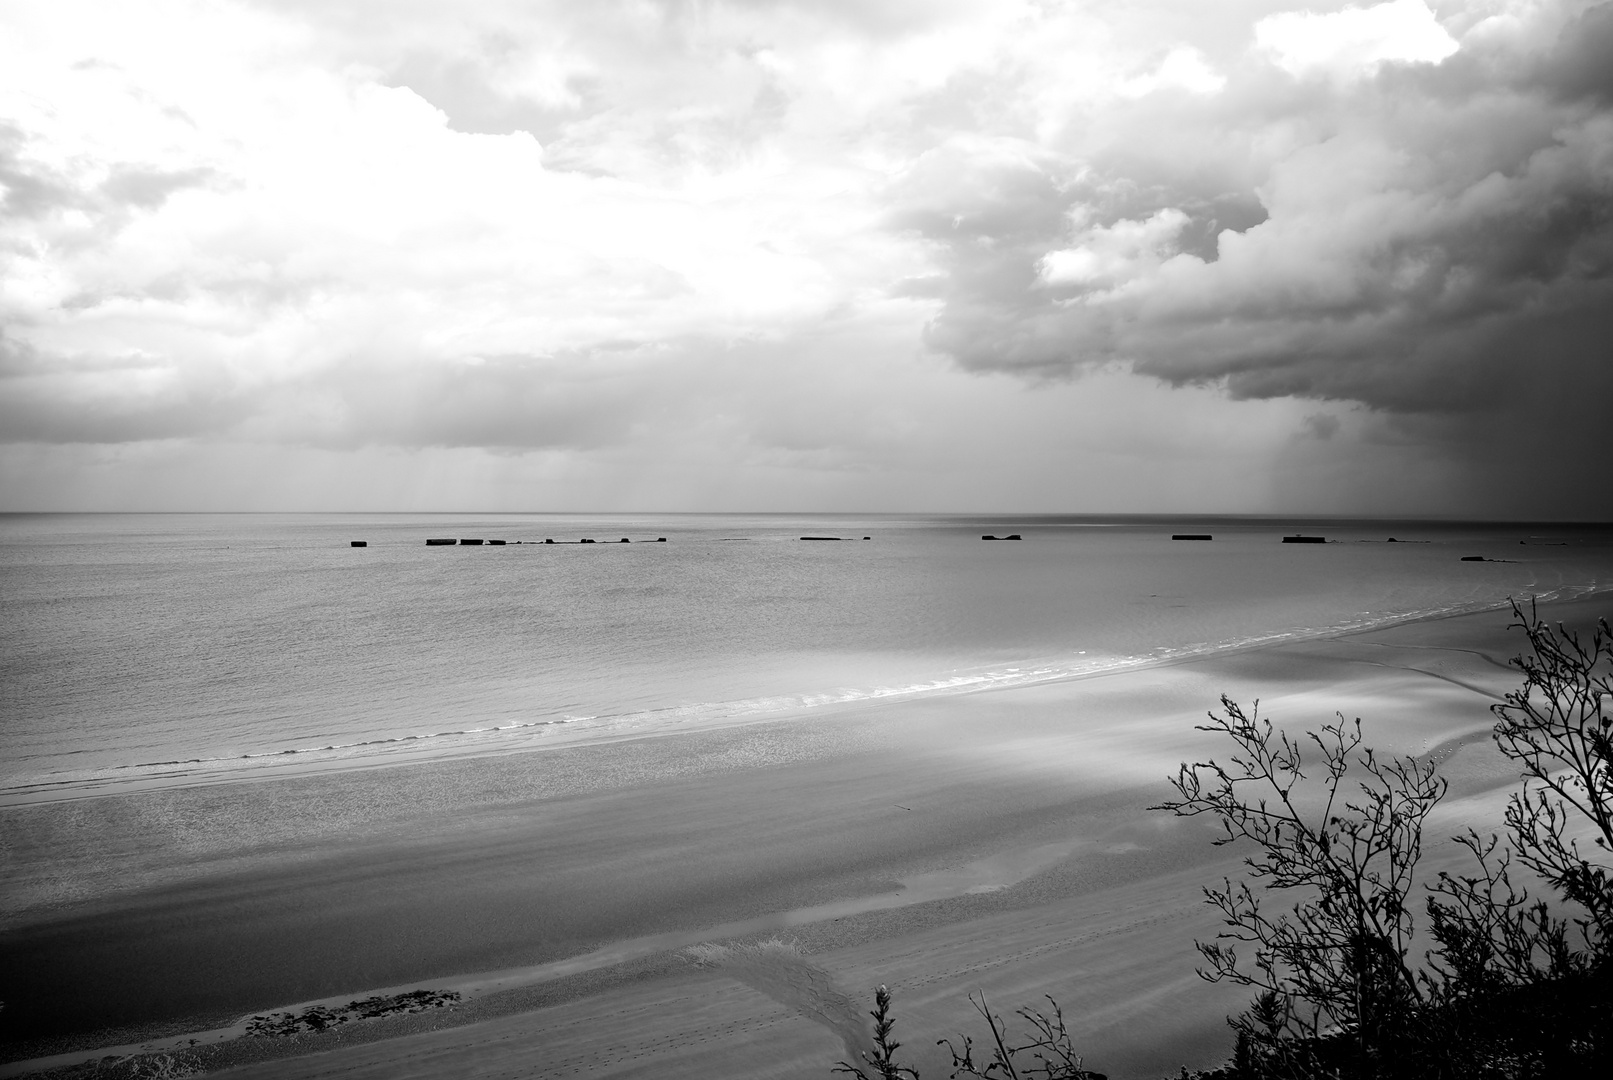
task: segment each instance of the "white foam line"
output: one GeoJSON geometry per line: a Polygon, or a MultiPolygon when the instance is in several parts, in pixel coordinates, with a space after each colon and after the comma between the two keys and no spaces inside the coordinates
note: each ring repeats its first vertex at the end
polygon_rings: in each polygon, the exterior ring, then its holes
{"type": "MultiPolygon", "coordinates": [[[[557,717],[506,724],[236,755],[120,765],[78,774],[66,773],[0,789],[0,807],[106,793],[122,784],[148,784],[152,781],[208,775],[209,782],[252,777],[267,766],[298,763],[314,756],[320,763],[361,767],[386,761],[389,754],[438,745],[445,740],[485,738],[493,750],[522,748],[518,745],[493,745],[515,733],[535,734],[575,724],[595,725],[602,732],[619,734],[691,723],[752,719],[835,706],[1022,687],[1065,680],[1097,677],[1164,663],[1178,663],[1230,652],[1360,633],[1402,624],[1506,608],[1509,600],[1484,601],[1346,620],[1324,627],[1301,627],[1227,640],[1156,649],[1146,654],[1087,659],[1084,652],[1061,658],[1020,661],[1018,666],[956,675],[903,686],[845,687],[821,692],[691,704],[617,714],[557,717]]],[[[1553,603],[1580,599],[1613,589],[1601,582],[1561,586],[1536,595],[1538,603],[1553,603]]]]}

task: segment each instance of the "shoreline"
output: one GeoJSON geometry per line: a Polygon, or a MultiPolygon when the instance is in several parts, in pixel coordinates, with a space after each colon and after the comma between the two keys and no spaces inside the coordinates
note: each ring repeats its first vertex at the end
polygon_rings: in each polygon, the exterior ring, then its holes
{"type": "MultiPolygon", "coordinates": [[[[0,788],[0,810],[197,787],[281,781],[296,778],[484,759],[774,723],[788,723],[900,702],[982,694],[1109,677],[1306,642],[1332,640],[1394,628],[1505,611],[1510,600],[1477,602],[1452,608],[1383,616],[1363,623],[1282,631],[1236,642],[1187,646],[1160,655],[1111,658],[1090,669],[1011,675],[988,673],[960,677],[957,685],[925,684],[892,690],[849,692],[861,695],[818,703],[797,703],[771,711],[745,712],[747,701],[686,705],[615,715],[532,722],[519,726],[518,745],[424,749],[438,739],[495,733],[506,729],[480,729],[384,738],[351,744],[257,752],[232,756],[129,764],[102,770],[95,776],[58,780],[36,779],[0,788]],[[331,758],[310,755],[371,745],[392,747],[369,755],[331,758]],[[710,709],[710,716],[666,718],[691,709],[710,709]],[[202,768],[137,774],[134,770],[161,769],[194,765],[202,768]]],[[[1613,595],[1613,584],[1565,586],[1547,593],[1546,607],[1573,606],[1613,595]]],[[[1035,657],[1022,664],[1057,662],[1035,657]]]]}
{"type": "MultiPolygon", "coordinates": [[[[513,803],[446,807],[464,821],[435,821],[433,837],[347,840],[324,859],[356,859],[417,888],[453,891],[452,875],[400,868],[401,856],[442,853],[476,840],[463,865],[486,872],[488,860],[575,849],[566,870],[582,887],[573,903],[586,904],[589,891],[677,870],[656,845],[633,839],[648,814],[684,809],[715,831],[751,838],[737,854],[696,826],[675,837],[693,863],[776,884],[747,900],[725,887],[723,877],[684,882],[630,910],[668,925],[527,965],[457,968],[458,973],[376,985],[387,991],[488,983],[468,998],[488,1005],[412,1022],[370,1021],[396,1033],[363,1045],[380,1061],[412,1039],[455,1045],[454,1030],[534,1015],[519,991],[614,967],[645,967],[644,977],[583,992],[543,1005],[545,1015],[640,999],[649,987],[697,987],[679,999],[692,1009],[713,983],[732,985],[721,973],[683,971],[674,960],[691,939],[797,932],[812,944],[811,958],[849,984],[871,970],[897,988],[907,1033],[949,1034],[968,1024],[953,984],[930,970],[975,926],[1013,925],[1025,949],[1047,949],[1046,930],[1106,897],[1114,936],[1142,955],[1143,994],[1191,1019],[1225,1007],[1204,1005],[1191,981],[1191,945],[1139,942],[1120,916],[1152,902],[1178,912],[1169,919],[1192,925],[1193,896],[1161,895],[1162,883],[1185,875],[1220,876],[1191,828],[1138,815],[1176,762],[1208,745],[1189,726],[1218,700],[1206,687],[1231,683],[1234,698],[1252,689],[1277,709],[1279,726],[1307,727],[1312,705],[1363,711],[1381,748],[1442,755],[1466,776],[1452,801],[1480,797],[1498,781],[1480,759],[1491,720],[1481,701],[1518,682],[1503,661],[1522,649],[1521,635],[1478,624],[1488,610],[1177,660],[1090,677],[912,701],[861,703],[830,714],[656,734],[567,749],[615,765],[651,757],[682,742],[696,766],[669,779],[628,771],[617,786],[518,794],[513,803]],[[539,844],[512,808],[544,811],[568,845],[539,844]],[[591,874],[587,864],[599,847],[621,853],[625,875],[591,874]],[[795,814],[775,814],[763,827],[749,822],[783,795],[799,798],[795,814]],[[789,865],[802,845],[818,858],[819,870],[797,874],[789,865]],[[1388,707],[1413,712],[1391,726],[1369,715],[1388,707]],[[730,769],[713,765],[722,753],[739,756],[730,769]]],[[[218,910],[240,868],[210,869],[188,895],[167,895],[178,912],[218,910]]],[[[1061,978],[1026,961],[992,997],[1029,1003],[1061,978]]],[[[117,920],[146,894],[139,890],[105,896],[93,918],[117,920]]],[[[300,869],[290,888],[303,904],[318,898],[323,864],[300,869]]],[[[1608,612],[1613,598],[1602,592],[1546,611],[1608,612]]],[[[267,1007],[276,1011],[378,992],[347,990],[267,1007]]],[[[315,1047],[258,1043],[252,1047],[289,1063],[315,1047]]],[[[1015,954],[1014,938],[987,935],[975,949],[1015,954]]],[[[0,1066],[0,1076],[23,1075],[44,1065],[37,1057],[0,1066]]],[[[126,1047],[97,1046],[70,1055],[86,1061],[126,1047]]],[[[596,925],[581,918],[575,936],[552,942],[561,951],[596,925]]],[[[182,802],[204,788],[169,788],[161,797],[182,802]]],[[[650,1026],[675,1030],[682,1021],[662,1010],[650,1026]]],[[[298,856],[318,856],[329,841],[315,836],[298,856]]],[[[691,1058],[665,1075],[697,1075],[691,1058]]],[[[1125,1015],[1092,1033],[1127,1029],[1125,1015]]],[[[833,1039],[806,1055],[836,1055],[833,1039]]],[[[1188,1039],[1220,1039],[1219,1025],[1188,1039]]],[[[1148,1061],[1136,1047],[1122,1060],[1148,1061]]],[[[65,809],[97,799],[47,804],[65,809]]]]}

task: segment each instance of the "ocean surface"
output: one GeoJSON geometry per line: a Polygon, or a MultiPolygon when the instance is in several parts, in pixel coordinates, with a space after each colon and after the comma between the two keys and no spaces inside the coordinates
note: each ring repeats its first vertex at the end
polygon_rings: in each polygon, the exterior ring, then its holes
{"type": "Polygon", "coordinates": [[[1504,605],[1508,597],[1563,599],[1613,589],[1613,527],[1269,519],[879,516],[308,515],[0,515],[0,805],[316,769],[490,753],[806,712],[877,699],[955,693],[1069,677],[1264,643],[1504,605]],[[426,546],[427,537],[503,539],[505,546],[426,546]],[[1284,534],[1325,534],[1328,544],[1281,544],[1284,534]],[[1212,533],[1211,543],[1171,540],[1172,532],[1212,533]],[[1021,534],[1021,542],[982,542],[984,534],[1021,534]]]}

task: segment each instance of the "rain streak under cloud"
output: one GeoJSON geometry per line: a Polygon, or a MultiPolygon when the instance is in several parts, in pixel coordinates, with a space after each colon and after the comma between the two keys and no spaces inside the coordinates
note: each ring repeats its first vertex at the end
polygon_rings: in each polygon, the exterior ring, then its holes
{"type": "Polygon", "coordinates": [[[1606,433],[1613,381],[1613,4],[1519,0],[1379,3],[714,3],[0,3],[0,476],[6,509],[742,509],[1373,512],[1604,518],[1613,502],[1606,433]]]}

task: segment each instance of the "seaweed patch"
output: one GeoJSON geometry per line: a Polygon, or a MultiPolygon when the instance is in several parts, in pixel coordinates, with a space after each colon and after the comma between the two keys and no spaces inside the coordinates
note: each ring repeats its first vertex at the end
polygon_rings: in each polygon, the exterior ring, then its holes
{"type": "Polygon", "coordinates": [[[328,1031],[354,1021],[402,1014],[417,1013],[453,1006],[462,996],[456,991],[417,990],[390,996],[373,996],[336,1007],[317,1005],[299,1012],[277,1012],[251,1016],[246,1026],[245,1035],[259,1037],[276,1037],[328,1031]]]}

